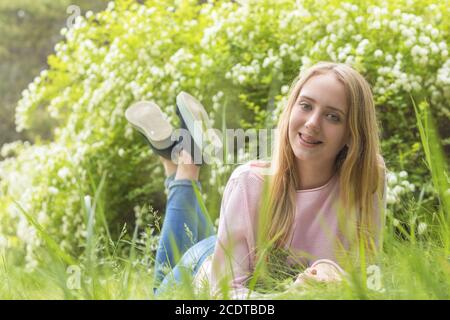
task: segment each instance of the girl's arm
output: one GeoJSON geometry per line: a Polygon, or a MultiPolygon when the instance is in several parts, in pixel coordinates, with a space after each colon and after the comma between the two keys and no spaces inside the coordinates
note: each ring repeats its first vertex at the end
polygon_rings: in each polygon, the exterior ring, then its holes
{"type": "Polygon", "coordinates": [[[211,283],[213,291],[213,295],[225,291],[225,289],[231,289],[230,296],[232,298],[242,299],[248,297],[249,291],[245,286],[247,281],[253,272],[255,255],[254,257],[254,226],[253,219],[255,216],[257,208],[257,199],[262,188],[262,182],[255,174],[251,173],[248,166],[245,165],[237,168],[230,178],[226,186],[223,197],[221,206],[218,233],[218,239],[212,259],[211,276],[211,283]]]}

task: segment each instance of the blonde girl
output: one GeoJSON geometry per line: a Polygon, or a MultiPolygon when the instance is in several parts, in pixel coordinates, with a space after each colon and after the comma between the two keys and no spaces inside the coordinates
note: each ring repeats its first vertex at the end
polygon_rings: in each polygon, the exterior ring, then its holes
{"type": "MultiPolygon", "coordinates": [[[[192,149],[185,148],[180,154],[178,165],[161,156],[168,178],[169,197],[156,266],[158,273],[164,264],[174,269],[167,273],[159,272],[155,293],[166,292],[187,274],[191,276],[195,289],[203,283],[208,283],[213,296],[223,297],[223,288],[231,288],[231,298],[251,297],[249,289],[255,270],[271,261],[271,254],[278,249],[287,252],[285,264],[305,267],[294,280],[294,285],[301,285],[308,281],[339,281],[345,273],[340,259],[362,244],[369,253],[380,249],[385,203],[385,171],[383,159],[380,155],[379,134],[373,98],[369,85],[362,75],[346,64],[321,62],[303,71],[293,82],[286,105],[278,121],[278,135],[271,162],[252,161],[236,168],[229,179],[223,195],[218,231],[215,235],[211,224],[201,211],[192,188],[192,180],[201,188],[198,178],[200,166],[193,164],[192,149]],[[195,241],[188,244],[182,236],[184,224],[194,229],[195,241]],[[182,255],[181,259],[173,258],[173,246],[182,255]],[[182,183],[184,190],[176,189],[182,183]],[[177,195],[184,199],[177,202],[177,195]],[[265,174],[269,167],[270,175],[265,174]]],[[[179,114],[184,127],[192,132],[190,121],[204,118],[194,116],[199,112],[206,114],[198,101],[189,95],[189,99],[177,99],[179,114]]]]}

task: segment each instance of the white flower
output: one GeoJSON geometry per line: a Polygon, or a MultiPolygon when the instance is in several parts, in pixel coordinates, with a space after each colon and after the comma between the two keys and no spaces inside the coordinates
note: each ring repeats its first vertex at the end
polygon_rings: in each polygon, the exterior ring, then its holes
{"type": "Polygon", "coordinates": [[[216,102],[220,101],[220,100],[223,96],[224,95],[222,91],[219,91],[215,94],[217,95],[214,95],[212,99],[214,101],[212,102],[216,102]]]}
{"type": "Polygon", "coordinates": [[[387,194],[386,199],[387,204],[392,204],[396,203],[396,199],[394,195],[390,194],[387,194]]]}
{"type": "Polygon", "coordinates": [[[290,55],[290,59],[295,62],[300,60],[300,56],[296,53],[291,53],[290,55]]]}
{"type": "Polygon", "coordinates": [[[337,37],[333,32],[330,36],[330,41],[332,42],[336,42],[337,41],[337,37]]]}
{"type": "Polygon", "coordinates": [[[402,193],[404,189],[399,185],[398,185],[394,187],[392,191],[396,196],[400,195],[402,193]]]}
{"type": "Polygon", "coordinates": [[[439,33],[439,31],[437,29],[433,28],[430,33],[432,37],[433,38],[434,38],[438,37],[439,33]]]}
{"type": "Polygon", "coordinates": [[[433,43],[430,44],[431,52],[434,54],[438,53],[439,49],[437,45],[433,42],[433,43]]]}
{"type": "Polygon", "coordinates": [[[361,56],[364,55],[365,51],[365,47],[358,47],[356,50],[356,54],[361,56]]]}
{"type": "Polygon", "coordinates": [[[346,64],[353,65],[355,62],[354,56],[351,55],[347,57],[345,61],[346,64]]]}
{"type": "Polygon", "coordinates": [[[417,81],[413,81],[411,84],[411,85],[413,89],[413,90],[417,91],[421,90],[422,87],[421,86],[417,81]]]}
{"type": "Polygon", "coordinates": [[[360,42],[362,39],[363,38],[362,35],[358,34],[354,36],[353,35],[353,39],[357,42],[360,42]]]}
{"type": "Polygon", "coordinates": [[[377,58],[382,56],[383,52],[381,50],[377,49],[374,53],[374,56],[377,58]]]}
{"type": "Polygon", "coordinates": [[[403,186],[407,188],[409,188],[410,183],[409,182],[405,180],[406,181],[402,181],[401,184],[403,186]]]}
{"type": "Polygon", "coordinates": [[[420,35],[419,40],[421,43],[426,45],[430,44],[431,40],[429,37],[425,36],[421,36],[420,35]]]}
{"type": "Polygon", "coordinates": [[[121,147],[118,151],[118,153],[119,157],[123,157],[125,153],[125,152],[121,147]]]}
{"type": "Polygon", "coordinates": [[[56,187],[50,186],[48,190],[50,194],[54,195],[58,194],[59,191],[56,187]]]}
{"type": "Polygon", "coordinates": [[[393,31],[397,31],[398,27],[398,25],[397,21],[393,20],[389,22],[389,26],[393,31]]]}
{"type": "Polygon", "coordinates": [[[418,226],[418,231],[419,235],[421,235],[425,232],[427,228],[427,224],[423,222],[420,222],[418,226]]]}
{"type": "Polygon", "coordinates": [[[379,21],[376,21],[370,26],[374,29],[380,29],[381,25],[379,21]]]}
{"type": "Polygon", "coordinates": [[[395,218],[393,220],[393,224],[395,227],[399,226],[399,220],[395,218]]]}
{"type": "Polygon", "coordinates": [[[281,69],[282,65],[282,61],[283,60],[279,59],[275,62],[274,67],[277,69],[281,69]]]}
{"type": "Polygon", "coordinates": [[[59,177],[64,180],[65,179],[69,176],[70,172],[70,170],[66,167],[62,167],[64,168],[59,169],[57,174],[58,176],[59,177]]]}
{"type": "Polygon", "coordinates": [[[420,56],[421,54],[424,58],[425,57],[428,55],[429,51],[427,48],[422,48],[420,52],[420,56]]]}
{"type": "Polygon", "coordinates": [[[393,185],[397,183],[397,178],[395,174],[390,172],[388,173],[387,174],[387,180],[390,185],[393,185]]]}
{"type": "Polygon", "coordinates": [[[418,56],[421,52],[421,47],[420,47],[417,45],[415,45],[411,50],[411,54],[414,56],[418,56]]]}
{"type": "Polygon", "coordinates": [[[408,174],[406,171],[402,171],[399,173],[399,177],[404,178],[405,178],[409,175],[408,174]]]}

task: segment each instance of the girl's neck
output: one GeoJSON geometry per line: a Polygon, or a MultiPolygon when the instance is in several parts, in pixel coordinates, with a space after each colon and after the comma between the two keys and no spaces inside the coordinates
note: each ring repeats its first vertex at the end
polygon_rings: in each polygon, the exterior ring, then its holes
{"type": "Polygon", "coordinates": [[[329,164],[325,165],[322,163],[307,163],[304,161],[297,161],[297,172],[299,179],[300,184],[297,189],[300,190],[305,190],[317,188],[322,186],[326,184],[333,176],[335,172],[334,164],[329,164]]]}

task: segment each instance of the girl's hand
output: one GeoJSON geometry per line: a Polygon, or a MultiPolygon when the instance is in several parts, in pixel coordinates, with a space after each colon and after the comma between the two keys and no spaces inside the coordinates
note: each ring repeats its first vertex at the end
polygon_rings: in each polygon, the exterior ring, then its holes
{"type": "Polygon", "coordinates": [[[294,283],[295,286],[299,285],[303,285],[309,282],[313,282],[315,281],[325,283],[335,282],[339,282],[343,279],[344,271],[333,263],[330,263],[325,260],[314,263],[311,267],[306,269],[304,272],[299,275],[294,283]]]}

